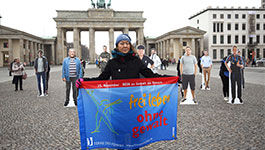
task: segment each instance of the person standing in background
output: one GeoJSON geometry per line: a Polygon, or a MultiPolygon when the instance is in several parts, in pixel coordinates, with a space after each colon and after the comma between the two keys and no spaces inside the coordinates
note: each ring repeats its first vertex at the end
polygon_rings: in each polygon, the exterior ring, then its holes
{"type": "Polygon", "coordinates": [[[46,92],[46,80],[47,64],[47,60],[45,56],[43,56],[43,51],[41,50],[38,51],[38,56],[35,60],[34,63],[34,67],[37,78],[38,88],[39,92],[38,97],[41,97],[43,93],[45,97],[46,95],[47,97],[45,90],[46,92]],[[42,92],[41,85],[41,79],[42,77],[43,90],[42,92]]]}
{"type": "Polygon", "coordinates": [[[77,89],[75,85],[76,80],[83,77],[82,74],[82,68],[81,63],[79,59],[80,58],[77,58],[75,53],[75,49],[71,48],[72,49],[69,49],[68,57],[64,58],[62,69],[62,79],[65,83],[66,81],[66,100],[64,104],[64,106],[67,106],[69,104],[70,96],[70,89],[72,85],[73,97],[74,103],[77,107],[77,98],[78,94],[77,89]]]}

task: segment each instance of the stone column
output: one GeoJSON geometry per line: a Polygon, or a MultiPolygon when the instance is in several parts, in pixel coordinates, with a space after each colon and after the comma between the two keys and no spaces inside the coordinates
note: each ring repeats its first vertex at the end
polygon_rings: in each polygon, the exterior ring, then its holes
{"type": "Polygon", "coordinates": [[[34,50],[33,43],[34,42],[30,41],[30,60],[31,62],[34,61],[34,50]]]}
{"type": "Polygon", "coordinates": [[[129,28],[124,28],[123,30],[123,34],[129,34],[129,28]]]}
{"type": "Polygon", "coordinates": [[[95,29],[94,28],[90,28],[89,31],[89,52],[90,56],[89,59],[90,57],[90,62],[93,62],[91,63],[95,62],[95,29]]]}
{"type": "Polygon", "coordinates": [[[204,47],[204,43],[203,38],[200,38],[200,48],[199,55],[201,56],[202,55],[201,52],[203,51],[204,47]]]}
{"type": "Polygon", "coordinates": [[[192,55],[195,55],[195,40],[196,39],[192,38],[192,43],[191,47],[192,51],[192,55]]]}
{"type": "Polygon", "coordinates": [[[37,44],[38,43],[34,42],[34,50],[33,48],[34,60],[37,56],[37,44]]]}
{"type": "Polygon", "coordinates": [[[3,53],[4,52],[0,51],[0,67],[3,67],[4,66],[3,53]]]}
{"type": "Polygon", "coordinates": [[[68,53],[67,55],[67,47],[66,43],[67,45],[66,40],[66,31],[67,33],[66,29],[62,29],[62,45],[63,53],[62,62],[64,58],[67,57],[68,53]]]}
{"type": "Polygon", "coordinates": [[[164,43],[164,47],[162,53],[161,58],[164,58],[167,48],[167,40],[165,40],[164,43]]]}
{"type": "Polygon", "coordinates": [[[62,63],[63,59],[63,48],[62,43],[63,45],[62,38],[62,29],[57,27],[57,42],[56,47],[57,45],[56,52],[56,59],[55,63],[58,64],[62,63]]]}
{"type": "Polygon", "coordinates": [[[28,65],[29,63],[29,52],[30,54],[29,47],[29,41],[26,41],[26,44],[25,47],[26,45],[25,49],[25,53],[26,57],[25,61],[28,65]]]}
{"type": "Polygon", "coordinates": [[[115,29],[111,28],[109,30],[109,47],[110,53],[114,48],[114,30],[115,29]]]}
{"type": "Polygon", "coordinates": [[[138,45],[142,44],[143,46],[144,42],[144,37],[143,28],[139,28],[137,31],[137,38],[138,44],[137,42],[138,45]]]}
{"type": "Polygon", "coordinates": [[[74,31],[73,42],[73,46],[76,52],[76,56],[80,59],[82,59],[82,55],[80,43],[80,30],[78,28],[74,28],[73,31],[74,31]]]}
{"type": "Polygon", "coordinates": [[[179,53],[178,51],[179,56],[182,56],[183,54],[183,39],[181,37],[179,40],[179,53]]]}
{"type": "Polygon", "coordinates": [[[52,55],[51,53],[52,57],[51,55],[51,60],[49,61],[53,62],[50,64],[54,65],[55,63],[55,48],[54,44],[55,43],[51,44],[51,51],[52,55]]]}
{"type": "Polygon", "coordinates": [[[170,46],[169,57],[173,56],[171,55],[172,53],[174,58],[174,46],[173,39],[170,39],[170,46]]]}
{"type": "Polygon", "coordinates": [[[24,62],[24,48],[23,45],[24,47],[23,43],[24,45],[24,40],[23,39],[19,39],[19,54],[20,62],[24,62]]]}
{"type": "Polygon", "coordinates": [[[13,46],[12,39],[8,39],[8,43],[9,55],[9,63],[10,63],[14,60],[13,51],[13,46]]]}
{"type": "Polygon", "coordinates": [[[173,56],[177,61],[179,56],[176,54],[178,54],[177,51],[177,40],[175,39],[173,39],[173,56]]]}

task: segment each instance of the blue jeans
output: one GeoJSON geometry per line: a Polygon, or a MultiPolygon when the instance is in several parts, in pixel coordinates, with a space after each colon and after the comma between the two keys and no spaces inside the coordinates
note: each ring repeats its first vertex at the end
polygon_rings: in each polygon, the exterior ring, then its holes
{"type": "Polygon", "coordinates": [[[46,78],[45,72],[38,72],[36,73],[37,77],[38,86],[39,94],[42,95],[41,86],[41,77],[42,77],[43,91],[44,95],[45,93],[45,88],[46,90],[45,85],[45,80],[46,82],[45,76],[46,78]]]}

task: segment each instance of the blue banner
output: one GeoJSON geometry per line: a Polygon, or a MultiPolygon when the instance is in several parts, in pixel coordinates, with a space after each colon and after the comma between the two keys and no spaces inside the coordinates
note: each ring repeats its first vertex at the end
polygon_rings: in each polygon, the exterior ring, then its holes
{"type": "Polygon", "coordinates": [[[78,108],[79,122],[81,145],[81,149],[107,148],[122,149],[136,149],[157,141],[177,139],[177,109],[178,87],[177,83],[178,77],[167,77],[163,78],[154,78],[119,80],[95,81],[90,81],[82,82],[82,86],[79,90],[78,103],[78,108]]]}

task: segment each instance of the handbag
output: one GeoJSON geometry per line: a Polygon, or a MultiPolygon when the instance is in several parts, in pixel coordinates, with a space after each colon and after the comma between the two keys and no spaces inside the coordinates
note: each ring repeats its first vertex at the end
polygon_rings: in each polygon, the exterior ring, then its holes
{"type": "Polygon", "coordinates": [[[22,79],[26,80],[25,79],[27,78],[27,74],[24,70],[23,72],[22,79]]]}

